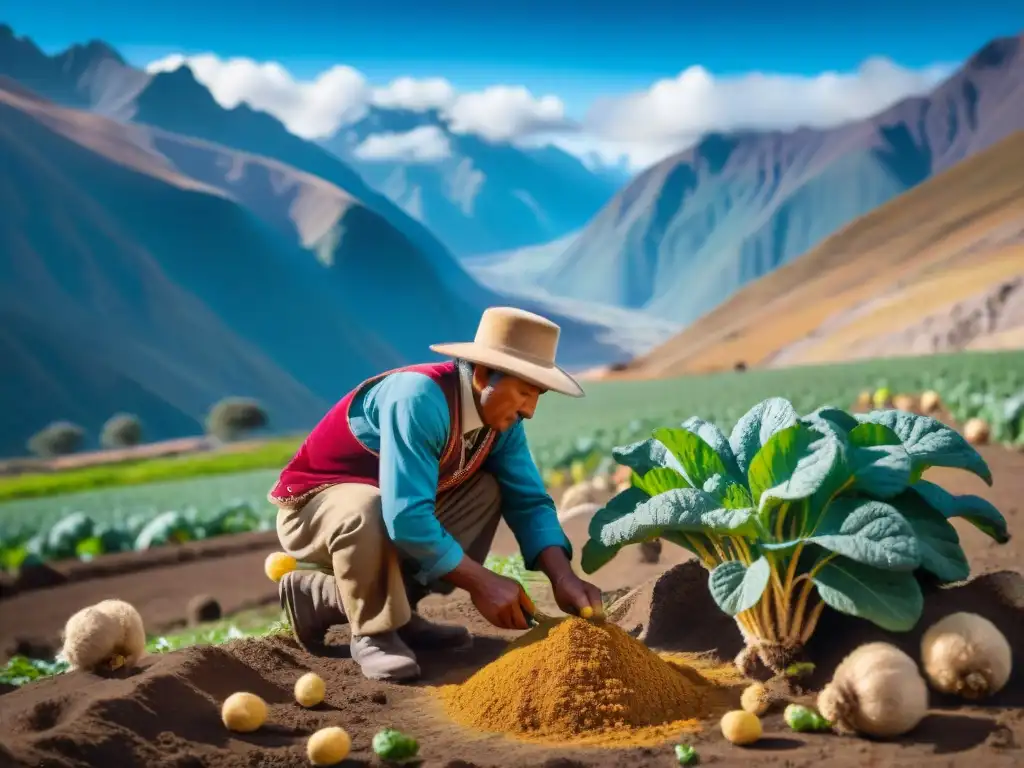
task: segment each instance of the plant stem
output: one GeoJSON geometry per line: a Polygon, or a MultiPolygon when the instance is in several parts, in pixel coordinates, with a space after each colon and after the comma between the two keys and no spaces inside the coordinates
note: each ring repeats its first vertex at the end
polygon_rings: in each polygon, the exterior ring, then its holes
{"type": "Polygon", "coordinates": [[[799,644],[802,646],[808,642],[819,620],[825,605],[824,601],[820,601],[812,611],[810,616],[799,638],[799,644]]]}

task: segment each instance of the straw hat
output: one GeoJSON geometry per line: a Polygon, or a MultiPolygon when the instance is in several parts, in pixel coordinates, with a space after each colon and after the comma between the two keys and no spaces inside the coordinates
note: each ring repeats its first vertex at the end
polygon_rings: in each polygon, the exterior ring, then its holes
{"type": "Polygon", "coordinates": [[[440,354],[465,360],[507,373],[545,389],[576,397],[584,396],[582,388],[572,377],[555,364],[555,359],[560,330],[558,325],[536,314],[510,307],[490,307],[483,312],[474,340],[470,342],[435,344],[429,349],[440,354]]]}

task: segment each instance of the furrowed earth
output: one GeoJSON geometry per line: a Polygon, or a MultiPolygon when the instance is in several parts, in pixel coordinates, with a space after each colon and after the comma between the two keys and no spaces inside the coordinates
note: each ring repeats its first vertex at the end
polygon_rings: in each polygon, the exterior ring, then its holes
{"type": "MultiPolygon", "coordinates": [[[[352,751],[344,766],[380,765],[369,744],[376,731],[391,726],[417,738],[422,766],[453,768],[528,766],[555,768],[674,765],[673,743],[693,743],[703,764],[775,766],[1012,766],[1024,764],[1024,665],[1017,663],[1007,688],[981,706],[931,695],[930,715],[911,733],[890,742],[791,731],[783,722],[781,705],[763,716],[765,736],[750,748],[729,745],[717,725],[724,709],[737,708],[742,685],[728,665],[742,643],[736,624],[715,606],[706,588],[706,573],[681,549],[665,544],[660,564],[641,563],[637,547],[629,547],[592,579],[607,592],[623,595],[611,606],[604,634],[571,618],[524,633],[500,632],[482,620],[464,594],[429,598],[421,606],[426,617],[466,625],[476,637],[472,649],[455,653],[420,653],[423,680],[403,687],[364,680],[347,654],[347,628],[332,629],[329,656],[311,657],[288,636],[233,641],[220,647],[196,647],[149,657],[137,668],[107,674],[71,673],[33,683],[0,695],[0,766],[306,766],[305,741],[316,729],[338,724],[352,735],[352,751]],[[220,702],[238,690],[261,695],[269,705],[268,723],[252,734],[229,733],[220,722],[220,702]],[[294,703],[291,687],[305,671],[316,671],[327,683],[326,702],[308,711],[294,703]],[[519,736],[488,733],[480,728],[516,726],[519,736]],[[665,656],[644,655],[641,641],[665,656]],[[548,733],[537,734],[537,723],[547,723],[548,733]]],[[[0,595],[0,637],[8,654],[18,643],[55,644],[64,620],[79,608],[107,597],[120,597],[137,605],[151,634],[184,623],[188,599],[201,592],[218,599],[225,613],[276,599],[275,588],[262,573],[262,558],[275,548],[273,536],[239,551],[198,552],[142,570],[125,563],[100,574],[87,570],[50,576],[55,585],[0,595]]],[[[972,567],[972,581],[927,595],[925,613],[914,631],[888,634],[865,622],[826,611],[808,649],[818,669],[804,685],[810,695],[824,684],[844,655],[866,641],[885,639],[917,656],[920,636],[932,621],[959,609],[980,613],[998,625],[1018,654],[1024,647],[1024,528],[1021,522],[1024,455],[993,446],[980,448],[996,479],[992,489],[963,472],[932,470],[928,477],[954,492],[984,495],[1005,514],[1013,539],[1001,547],[959,520],[955,524],[972,567]]],[[[578,552],[586,537],[586,520],[574,519],[565,524],[578,552]]],[[[497,553],[514,552],[512,534],[503,529],[494,547],[497,553]]],[[[549,614],[559,614],[547,594],[537,594],[538,606],[549,614]]]]}

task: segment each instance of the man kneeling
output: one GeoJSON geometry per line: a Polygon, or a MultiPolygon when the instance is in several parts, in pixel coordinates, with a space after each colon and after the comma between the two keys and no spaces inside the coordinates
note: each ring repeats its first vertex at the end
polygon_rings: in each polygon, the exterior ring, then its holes
{"type": "Polygon", "coordinates": [[[279,583],[280,598],[298,642],[310,652],[319,649],[330,626],[348,622],[351,630],[351,654],[369,679],[402,681],[420,675],[415,649],[466,647],[472,640],[466,628],[430,623],[415,611],[425,594],[465,589],[482,616],[498,628],[526,630],[531,603],[518,583],[482,567],[502,517],[514,534],[528,569],[543,571],[550,579],[556,603],[568,614],[589,607],[601,611],[601,592],[575,574],[570,564],[572,550],[527,447],[522,420],[533,417],[540,394],[550,391],[582,397],[580,385],[554,363],[560,327],[534,314],[508,308],[485,310],[473,342],[431,346],[432,351],[455,358],[449,362],[412,366],[388,372],[364,382],[339,401],[316,426],[284,470],[268,498],[280,507],[276,527],[283,549],[300,561],[322,568],[289,572],[279,583]]]}

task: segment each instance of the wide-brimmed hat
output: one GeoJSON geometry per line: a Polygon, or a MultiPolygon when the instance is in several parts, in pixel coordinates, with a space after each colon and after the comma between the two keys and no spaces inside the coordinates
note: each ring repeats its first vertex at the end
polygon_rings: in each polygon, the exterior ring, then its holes
{"type": "Polygon", "coordinates": [[[510,374],[544,389],[575,397],[581,397],[585,394],[575,379],[559,367],[555,361],[561,327],[551,321],[534,313],[511,307],[492,307],[484,310],[473,341],[430,345],[430,349],[440,354],[461,359],[510,374]]]}

